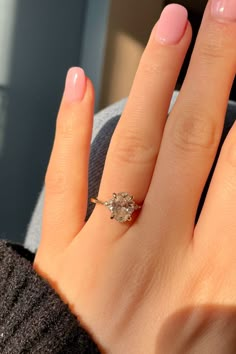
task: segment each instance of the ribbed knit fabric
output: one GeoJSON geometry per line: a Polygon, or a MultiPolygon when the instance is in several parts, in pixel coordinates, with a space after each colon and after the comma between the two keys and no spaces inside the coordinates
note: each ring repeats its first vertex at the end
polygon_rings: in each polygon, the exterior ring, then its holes
{"type": "Polygon", "coordinates": [[[50,287],[49,283],[38,275],[34,270],[32,266],[34,255],[20,245],[14,245],[4,241],[0,241],[0,354],[38,353],[42,354],[53,353],[83,354],[88,353],[100,353],[96,345],[90,336],[79,324],[78,320],[70,311],[68,307],[61,299],[57,293],[50,287]]]}

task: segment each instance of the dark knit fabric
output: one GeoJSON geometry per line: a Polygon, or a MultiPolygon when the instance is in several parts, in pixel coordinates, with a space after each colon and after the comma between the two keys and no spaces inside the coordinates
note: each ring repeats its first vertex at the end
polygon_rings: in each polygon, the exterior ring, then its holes
{"type": "Polygon", "coordinates": [[[38,353],[42,354],[53,353],[83,354],[88,353],[99,353],[99,350],[88,333],[80,326],[76,317],[72,314],[67,306],[50,286],[47,281],[40,277],[34,270],[32,266],[34,255],[29,251],[18,245],[14,245],[4,241],[0,241],[0,354],[38,353]]]}

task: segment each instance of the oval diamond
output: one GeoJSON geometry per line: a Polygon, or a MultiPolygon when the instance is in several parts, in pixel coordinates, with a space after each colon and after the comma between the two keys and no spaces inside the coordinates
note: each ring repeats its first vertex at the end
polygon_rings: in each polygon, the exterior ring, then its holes
{"type": "Polygon", "coordinates": [[[137,208],[136,204],[133,199],[133,196],[132,196],[127,193],[123,192],[121,193],[113,194],[113,198],[104,203],[105,204],[111,212],[111,218],[123,223],[124,222],[129,221],[131,220],[131,216],[133,213],[137,208]]]}

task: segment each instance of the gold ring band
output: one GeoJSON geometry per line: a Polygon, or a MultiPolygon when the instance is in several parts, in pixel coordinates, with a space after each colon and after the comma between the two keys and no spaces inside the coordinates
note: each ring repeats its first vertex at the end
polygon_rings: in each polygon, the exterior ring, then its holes
{"type": "Polygon", "coordinates": [[[90,200],[91,202],[96,204],[100,204],[104,205],[104,202],[101,201],[96,198],[91,198],[90,200]]]}

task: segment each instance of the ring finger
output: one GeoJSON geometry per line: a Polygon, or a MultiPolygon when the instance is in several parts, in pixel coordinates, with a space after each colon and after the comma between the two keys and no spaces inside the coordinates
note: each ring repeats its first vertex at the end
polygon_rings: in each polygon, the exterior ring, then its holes
{"type": "MultiPolygon", "coordinates": [[[[148,190],[159,149],[170,102],[178,76],[191,40],[191,27],[187,19],[187,12],[185,8],[179,5],[173,4],[165,8],[160,19],[154,27],[147,45],[140,62],[127,104],[112,138],[107,156],[99,193],[99,199],[105,200],[110,199],[113,192],[128,192],[135,196],[135,201],[139,204],[143,201],[148,190]]],[[[108,219],[104,225],[105,212],[103,207],[98,206],[90,218],[96,219],[96,225],[100,225],[104,235],[107,229],[109,236],[112,232],[114,237],[125,231],[129,225],[125,223],[121,224],[108,219]]]]}

